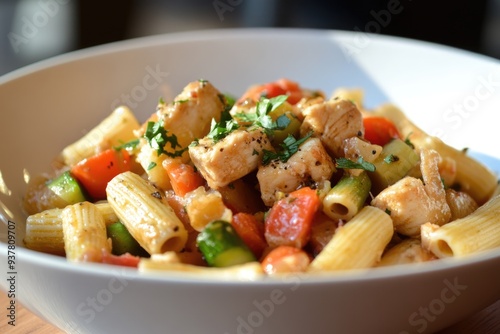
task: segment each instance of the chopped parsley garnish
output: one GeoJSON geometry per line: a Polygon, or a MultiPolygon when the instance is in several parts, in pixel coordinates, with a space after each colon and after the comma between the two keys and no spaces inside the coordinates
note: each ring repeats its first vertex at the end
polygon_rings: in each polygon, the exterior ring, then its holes
{"type": "Polygon", "coordinates": [[[174,150],[180,146],[175,135],[176,134],[169,135],[167,130],[164,127],[163,120],[161,120],[157,122],[148,122],[144,137],[152,148],[156,151],[158,156],[162,154],[172,157],[177,157],[182,155],[188,148],[178,150],[174,150]],[[174,151],[173,153],[165,150],[166,143],[170,144],[170,146],[174,151]]]}
{"type": "Polygon", "coordinates": [[[407,137],[405,138],[404,142],[413,149],[415,149],[415,148],[414,144],[410,141],[409,137],[410,137],[412,133],[409,133],[407,137]]]}
{"type": "Polygon", "coordinates": [[[399,161],[399,158],[396,156],[392,154],[387,155],[384,159],[384,162],[388,164],[398,161],[399,161]]]}
{"type": "Polygon", "coordinates": [[[371,163],[366,161],[361,157],[360,156],[356,162],[355,162],[346,158],[339,158],[335,159],[335,165],[337,168],[346,169],[362,169],[367,171],[374,172],[376,168],[375,169],[375,165],[371,163]]]}
{"type": "Polygon", "coordinates": [[[231,109],[234,105],[236,101],[236,99],[232,96],[228,94],[224,94],[223,96],[226,104],[226,109],[231,109]]]}
{"type": "Polygon", "coordinates": [[[134,139],[121,145],[113,147],[116,151],[119,151],[123,149],[129,150],[133,150],[139,145],[140,141],[140,139],[134,139]]]}
{"type": "Polygon", "coordinates": [[[297,140],[290,133],[280,145],[282,150],[275,152],[270,151],[266,150],[263,150],[263,156],[262,161],[263,165],[267,165],[274,160],[279,160],[282,162],[286,162],[294,154],[298,151],[300,145],[306,141],[306,140],[312,136],[312,131],[304,137],[297,140]]]}
{"type": "Polygon", "coordinates": [[[218,141],[224,138],[239,127],[238,123],[234,120],[232,118],[228,110],[224,110],[221,115],[221,119],[218,123],[214,120],[216,119],[212,119],[211,127],[207,137],[215,141],[218,141]]]}
{"type": "Polygon", "coordinates": [[[244,122],[251,123],[250,127],[259,127],[263,128],[266,133],[269,134],[274,130],[282,130],[286,128],[290,123],[290,119],[286,116],[282,115],[274,122],[269,113],[275,110],[280,106],[287,100],[288,96],[286,95],[281,95],[269,99],[264,97],[260,99],[256,106],[256,113],[238,113],[235,117],[240,120],[244,122]]]}
{"type": "Polygon", "coordinates": [[[152,169],[158,165],[154,162],[150,162],[150,163],[147,168],[148,171],[152,169]]]}

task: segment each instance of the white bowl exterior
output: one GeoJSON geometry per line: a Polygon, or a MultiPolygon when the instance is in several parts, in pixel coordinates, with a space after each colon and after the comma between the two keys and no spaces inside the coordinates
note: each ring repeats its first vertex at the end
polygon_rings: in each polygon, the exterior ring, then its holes
{"type": "MultiPolygon", "coordinates": [[[[211,80],[221,91],[238,95],[250,84],[286,77],[297,81],[305,87],[322,89],[328,93],[341,86],[365,88],[369,108],[384,102],[396,102],[419,126],[432,133],[439,134],[456,147],[469,147],[476,151],[498,157],[498,148],[488,139],[495,123],[486,121],[500,104],[497,81],[500,71],[498,62],[464,52],[411,41],[357,33],[299,30],[262,30],[258,29],[176,34],[149,38],[90,49],[56,58],[18,71],[0,78],[0,98],[4,120],[1,125],[2,156],[0,170],[11,195],[0,194],[0,201],[9,209],[0,210],[0,218],[17,222],[18,243],[22,237],[23,214],[19,202],[25,189],[24,170],[34,175],[47,170],[51,159],[67,144],[80,137],[107,115],[118,102],[128,104],[142,121],[153,112],[159,97],[172,98],[189,82],[200,78],[211,80]],[[464,133],[479,134],[474,138],[464,133]]],[[[315,278],[293,282],[223,283],[179,276],[163,277],[137,275],[135,271],[106,266],[77,266],[68,264],[62,259],[17,247],[18,276],[17,295],[22,303],[61,328],[78,333],[137,332],[160,333],[334,333],[415,333],[431,332],[450,324],[499,298],[500,252],[494,252],[465,261],[461,266],[453,261],[442,264],[345,274],[343,277],[315,278]]],[[[6,263],[7,251],[5,243],[0,243],[0,262],[6,263]]],[[[1,288],[8,291],[8,282],[1,280],[1,288]]]]}

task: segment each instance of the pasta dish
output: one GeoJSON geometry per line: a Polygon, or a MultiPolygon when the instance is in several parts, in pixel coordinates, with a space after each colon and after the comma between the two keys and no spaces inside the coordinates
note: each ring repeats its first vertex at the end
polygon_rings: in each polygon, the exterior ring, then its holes
{"type": "Polygon", "coordinates": [[[140,123],[128,107],[120,106],[80,139],[64,148],[54,163],[54,170],[30,181],[23,204],[28,214],[24,244],[31,249],[63,256],[70,262],[94,262],[136,267],[140,271],[179,271],[239,277],[277,275],[285,273],[329,272],[432,261],[448,257],[460,257],[500,247],[500,198],[497,176],[462,150],[455,149],[417,127],[393,104],[384,104],[368,111],[363,104],[363,90],[339,88],[328,96],[323,91],[305,88],[288,79],[253,85],[238,99],[222,93],[207,80],[192,81],[171,101],[159,100],[156,109],[145,122],[140,123]]]}

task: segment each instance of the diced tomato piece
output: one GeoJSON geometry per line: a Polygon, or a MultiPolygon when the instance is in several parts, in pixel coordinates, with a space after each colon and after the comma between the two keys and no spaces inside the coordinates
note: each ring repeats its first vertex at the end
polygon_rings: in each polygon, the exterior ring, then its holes
{"type": "Polygon", "coordinates": [[[364,138],[373,144],[383,146],[393,139],[397,138],[401,139],[401,135],[395,125],[388,119],[383,117],[375,116],[368,116],[363,119],[363,123],[365,130],[364,138]]]}
{"type": "Polygon", "coordinates": [[[315,190],[308,187],[304,187],[291,193],[286,197],[276,202],[271,209],[265,221],[265,236],[268,243],[271,247],[282,245],[287,245],[301,248],[305,246],[309,239],[311,230],[311,226],[315,215],[320,206],[320,200],[315,190]]]}
{"type": "Polygon", "coordinates": [[[291,246],[282,245],[275,248],[268,253],[261,262],[262,269],[268,274],[299,272],[304,272],[310,264],[311,260],[310,256],[302,249],[291,246]]]}
{"type": "Polygon", "coordinates": [[[105,252],[107,253],[103,253],[102,262],[103,263],[122,266],[133,267],[137,268],[140,260],[140,256],[134,256],[129,253],[126,253],[118,256],[105,252]]]}
{"type": "Polygon", "coordinates": [[[94,201],[102,200],[106,198],[106,187],[109,181],[117,175],[127,171],[130,171],[132,167],[132,163],[130,155],[126,150],[122,150],[108,149],[94,156],[83,160],[71,168],[70,172],[82,185],[94,201]]]}
{"type": "Polygon", "coordinates": [[[281,87],[276,83],[266,83],[268,84],[264,84],[261,94],[262,95],[268,98],[272,98],[281,95],[286,95],[287,91],[281,87]]]}
{"type": "Polygon", "coordinates": [[[295,82],[284,78],[276,81],[258,85],[251,86],[243,95],[239,100],[239,102],[243,101],[247,99],[251,99],[257,101],[263,96],[268,98],[272,98],[281,95],[289,95],[287,102],[291,104],[295,104],[301,99],[303,95],[300,86],[295,82]]]}
{"type": "Polygon", "coordinates": [[[259,221],[258,218],[251,214],[247,213],[240,212],[233,216],[232,225],[236,232],[250,249],[256,257],[256,258],[260,258],[264,250],[268,246],[264,235],[264,227],[263,222],[259,221]]]}

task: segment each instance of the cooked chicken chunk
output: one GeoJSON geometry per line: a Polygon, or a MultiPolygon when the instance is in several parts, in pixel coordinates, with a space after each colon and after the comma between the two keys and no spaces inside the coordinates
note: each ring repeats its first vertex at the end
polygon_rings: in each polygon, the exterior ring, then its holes
{"type": "MultiPolygon", "coordinates": [[[[172,153],[189,146],[193,140],[204,137],[209,132],[212,119],[219,121],[223,110],[225,106],[223,96],[213,85],[206,81],[196,81],[188,84],[178,96],[170,103],[160,102],[155,113],[148,119],[148,122],[156,122],[163,119],[163,125],[169,136],[175,135],[179,146],[172,148],[170,144],[164,146],[165,151],[172,153]]],[[[137,161],[144,169],[148,175],[148,179],[158,187],[165,190],[171,188],[169,179],[165,177],[164,170],[160,167],[165,159],[172,159],[164,154],[158,155],[157,150],[152,148],[144,139],[137,155],[137,161]],[[152,165],[158,166],[150,169],[151,164],[152,165]]],[[[147,122],[140,130],[136,131],[136,136],[140,137],[144,134],[147,122]]],[[[190,160],[187,151],[182,154],[182,161],[187,162],[190,160]]]]}
{"type": "MultiPolygon", "coordinates": [[[[160,103],[155,115],[157,120],[163,119],[165,129],[176,136],[179,144],[182,148],[186,147],[195,139],[202,138],[209,132],[212,119],[219,121],[225,106],[223,96],[210,82],[201,80],[189,83],[177,97],[170,103],[160,103]]],[[[186,152],[183,156],[184,162],[187,162],[188,156],[186,152]]],[[[169,150],[169,144],[164,149],[169,150]]]]}
{"type": "Polygon", "coordinates": [[[476,210],[479,206],[471,196],[464,192],[458,191],[451,189],[446,189],[446,199],[451,211],[451,216],[450,221],[452,221],[467,216],[476,210]]]}
{"type": "Polygon", "coordinates": [[[380,192],[372,201],[371,204],[383,210],[389,211],[396,230],[400,233],[409,236],[418,236],[420,233],[420,225],[430,222],[439,226],[448,222],[451,217],[451,212],[446,200],[446,193],[439,174],[438,166],[440,158],[438,153],[433,150],[422,149],[420,154],[421,158],[420,168],[422,174],[423,182],[419,179],[408,176],[404,178],[380,192]]]}
{"type": "Polygon", "coordinates": [[[300,130],[303,137],[309,132],[313,130],[313,136],[319,137],[327,150],[333,155],[337,157],[343,156],[344,152],[344,140],[356,136],[361,136],[364,130],[362,116],[360,112],[352,102],[340,99],[335,99],[320,103],[314,104],[306,108],[303,112],[305,117],[300,130]]]}
{"type": "Polygon", "coordinates": [[[404,240],[398,244],[386,251],[379,262],[378,266],[386,266],[403,264],[414,263],[418,263],[430,261],[437,259],[433,254],[423,247],[419,238],[410,238],[404,240]]]}
{"type": "Polygon", "coordinates": [[[212,188],[216,189],[224,186],[248,174],[256,169],[262,158],[263,150],[271,151],[273,148],[266,134],[261,129],[249,130],[236,130],[220,141],[216,142],[209,138],[204,138],[199,141],[197,145],[189,147],[189,154],[193,163],[207,181],[208,185],[212,188]]]}
{"type": "Polygon", "coordinates": [[[322,181],[329,180],[332,175],[335,171],[335,165],[318,138],[310,138],[301,145],[298,152],[291,156],[287,162],[276,160],[265,166],[260,166],[257,175],[263,201],[267,206],[272,206],[276,199],[275,194],[278,192],[289,193],[295,190],[300,186],[322,181]]]}

